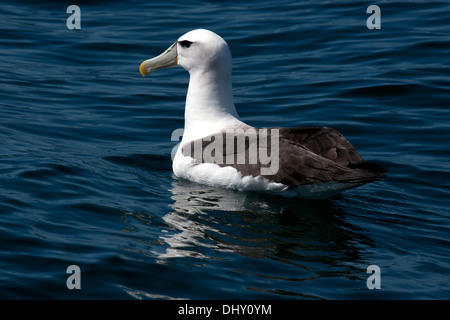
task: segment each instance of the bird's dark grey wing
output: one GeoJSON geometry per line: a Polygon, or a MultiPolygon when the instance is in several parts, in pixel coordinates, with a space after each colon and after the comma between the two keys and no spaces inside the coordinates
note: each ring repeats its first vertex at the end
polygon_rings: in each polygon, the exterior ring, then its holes
{"type": "Polygon", "coordinates": [[[354,148],[337,130],[326,127],[299,127],[297,128],[265,128],[266,131],[256,130],[256,139],[247,131],[234,133],[234,145],[230,148],[230,141],[224,132],[183,145],[183,154],[194,158],[197,163],[212,162],[222,166],[231,166],[237,169],[244,176],[257,176],[262,175],[262,168],[270,168],[274,163],[263,162],[261,156],[276,156],[271,160],[278,161],[276,171],[269,174],[263,174],[267,179],[293,187],[315,183],[337,182],[356,183],[365,183],[381,179],[384,169],[376,165],[366,163],[360,155],[354,148]],[[271,141],[277,141],[276,145],[272,145],[271,141]],[[279,149],[273,151],[274,146],[279,149]]]}
{"type": "Polygon", "coordinates": [[[326,127],[294,127],[290,128],[280,128],[280,134],[284,139],[288,140],[297,145],[302,146],[313,153],[330,160],[341,166],[347,167],[350,164],[357,164],[362,163],[365,161],[348,140],[344,138],[340,132],[332,128],[326,127]]]}

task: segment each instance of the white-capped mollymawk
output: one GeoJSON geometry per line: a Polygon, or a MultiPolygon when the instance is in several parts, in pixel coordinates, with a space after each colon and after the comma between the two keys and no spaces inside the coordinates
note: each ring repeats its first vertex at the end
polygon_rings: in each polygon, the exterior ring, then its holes
{"type": "Polygon", "coordinates": [[[237,114],[233,100],[231,79],[232,59],[228,45],[220,36],[208,30],[198,29],[185,34],[159,56],[145,61],[140,65],[140,73],[144,76],[154,71],[169,67],[180,66],[187,70],[190,75],[185,107],[185,124],[183,136],[173,161],[173,170],[176,176],[203,184],[234,189],[280,193],[287,196],[296,196],[312,199],[322,199],[330,197],[339,192],[381,179],[386,170],[375,164],[366,162],[354,148],[337,130],[327,127],[289,127],[256,129],[242,122],[237,114]]]}

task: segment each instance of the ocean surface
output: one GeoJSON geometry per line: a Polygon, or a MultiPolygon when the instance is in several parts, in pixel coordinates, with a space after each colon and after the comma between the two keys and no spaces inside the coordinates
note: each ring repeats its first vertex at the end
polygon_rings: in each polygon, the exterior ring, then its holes
{"type": "Polygon", "coordinates": [[[215,1],[79,1],[81,29],[69,29],[66,23],[71,14],[66,12],[69,3],[5,0],[0,7],[0,299],[450,299],[450,3],[446,1],[215,1]],[[208,187],[176,179],[171,168],[171,151],[180,141],[171,134],[184,126],[184,103],[189,76],[182,68],[163,69],[143,79],[139,72],[140,63],[163,52],[183,34],[195,28],[207,28],[219,34],[228,42],[233,56],[233,88],[237,110],[244,121],[256,127],[319,125],[334,127],[347,137],[364,158],[390,170],[385,180],[347,191],[328,200],[310,201],[208,187]],[[366,8],[374,3],[380,7],[381,29],[368,29],[366,8]],[[79,266],[81,289],[68,289],[68,266],[79,266]],[[378,265],[380,289],[368,289],[369,265],[378,265]]]}

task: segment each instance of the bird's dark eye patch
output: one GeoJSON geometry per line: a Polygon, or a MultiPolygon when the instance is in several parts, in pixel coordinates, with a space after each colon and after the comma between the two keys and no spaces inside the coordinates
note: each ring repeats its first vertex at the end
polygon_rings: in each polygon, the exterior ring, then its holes
{"type": "Polygon", "coordinates": [[[182,47],[187,48],[189,48],[191,46],[192,42],[187,40],[182,41],[178,42],[180,43],[182,47]]]}

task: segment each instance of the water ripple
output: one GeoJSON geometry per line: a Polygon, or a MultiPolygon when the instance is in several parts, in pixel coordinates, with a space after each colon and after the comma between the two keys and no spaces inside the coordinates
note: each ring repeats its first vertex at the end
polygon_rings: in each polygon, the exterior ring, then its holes
{"type": "Polygon", "coordinates": [[[0,13],[3,23],[0,29],[0,112],[0,298],[13,299],[291,299],[444,299],[448,297],[449,233],[448,197],[450,193],[448,159],[450,80],[449,30],[450,4],[440,1],[381,2],[382,30],[367,30],[367,6],[352,0],[335,2],[260,1],[256,7],[224,1],[182,2],[142,2],[78,1],[82,9],[82,30],[67,30],[65,6],[55,2],[38,3],[24,0],[2,2],[0,13]],[[188,30],[201,27],[216,31],[228,41],[233,55],[233,84],[237,110],[245,121],[256,126],[330,125],[341,131],[366,158],[390,169],[386,179],[317,203],[207,187],[176,179],[171,170],[170,153],[178,141],[171,141],[172,131],[184,126],[184,104],[189,74],[175,67],[142,79],[138,70],[140,62],[161,52],[188,30]],[[67,265],[78,264],[82,271],[82,291],[66,289],[67,265]],[[382,269],[382,290],[366,289],[367,265],[377,264],[382,269]]]}

